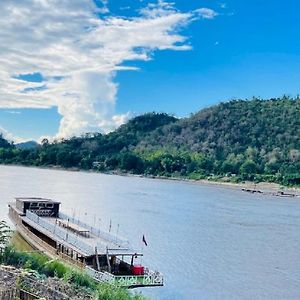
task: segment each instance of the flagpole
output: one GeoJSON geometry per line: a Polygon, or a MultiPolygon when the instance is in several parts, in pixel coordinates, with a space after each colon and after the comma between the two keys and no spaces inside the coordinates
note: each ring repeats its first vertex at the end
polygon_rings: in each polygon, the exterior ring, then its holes
{"type": "Polygon", "coordinates": [[[141,252],[142,256],[141,254],[140,264],[143,265],[143,251],[144,247],[144,243],[142,240],[142,245],[141,252]]]}
{"type": "Polygon", "coordinates": [[[110,218],[109,231],[109,233],[111,233],[112,221],[110,218]]]}
{"type": "Polygon", "coordinates": [[[147,247],[147,242],[144,234],[143,233],[142,240],[142,245],[141,252],[142,256],[141,254],[140,264],[143,265],[143,260],[144,248],[145,244],[147,247]]]}

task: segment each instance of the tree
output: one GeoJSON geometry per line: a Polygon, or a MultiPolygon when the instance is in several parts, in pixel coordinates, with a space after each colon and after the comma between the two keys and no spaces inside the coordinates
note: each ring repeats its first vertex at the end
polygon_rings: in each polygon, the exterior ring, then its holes
{"type": "Polygon", "coordinates": [[[240,172],[242,174],[254,174],[256,173],[258,168],[255,162],[251,160],[247,160],[241,165],[240,172]]]}
{"type": "Polygon", "coordinates": [[[143,170],[143,162],[140,157],[136,156],[135,154],[129,153],[124,153],[126,154],[122,154],[121,157],[120,166],[122,170],[133,171],[136,173],[141,173],[143,170]]]}
{"type": "Polygon", "coordinates": [[[9,242],[11,235],[11,231],[9,227],[6,223],[5,221],[0,221],[0,248],[1,254],[9,242]]]}
{"type": "Polygon", "coordinates": [[[10,143],[5,139],[4,138],[2,133],[0,133],[0,148],[11,148],[14,146],[10,143]]]}
{"type": "Polygon", "coordinates": [[[42,146],[48,146],[49,144],[49,140],[47,138],[43,138],[41,142],[42,146]]]}
{"type": "Polygon", "coordinates": [[[222,172],[227,173],[235,173],[235,166],[233,162],[229,160],[225,160],[222,164],[221,169],[222,172]]]}

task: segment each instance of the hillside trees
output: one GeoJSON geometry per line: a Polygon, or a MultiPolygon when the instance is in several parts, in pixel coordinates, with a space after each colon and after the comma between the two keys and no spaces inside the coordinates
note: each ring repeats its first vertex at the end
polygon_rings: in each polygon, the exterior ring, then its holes
{"type": "Polygon", "coordinates": [[[216,105],[202,110],[188,118],[180,119],[165,114],[151,113],[136,117],[109,134],[88,133],[81,136],[54,142],[44,141],[40,147],[26,150],[17,149],[0,136],[0,163],[17,163],[47,166],[55,165],[68,168],[92,169],[105,172],[118,171],[158,176],[172,176],[190,178],[220,178],[225,176],[237,180],[261,180],[274,181],[289,184],[297,184],[300,176],[300,99],[284,97],[280,99],[261,100],[257,99],[247,100],[236,100],[216,105]]]}

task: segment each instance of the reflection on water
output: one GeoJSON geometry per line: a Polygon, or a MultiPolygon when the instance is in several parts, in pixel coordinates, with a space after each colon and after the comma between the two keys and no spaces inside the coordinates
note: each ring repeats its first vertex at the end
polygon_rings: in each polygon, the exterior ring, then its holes
{"type": "Polygon", "coordinates": [[[300,256],[299,252],[300,240],[300,199],[291,199],[249,194],[240,191],[221,187],[193,184],[184,182],[135,178],[76,172],[71,172],[0,166],[0,181],[1,197],[0,201],[1,217],[7,219],[7,202],[18,196],[47,197],[62,201],[62,210],[94,225],[107,230],[111,220],[112,232],[127,237],[138,250],[144,250],[145,256],[139,262],[164,273],[166,286],[162,288],[151,288],[142,290],[145,295],[149,295],[153,299],[231,299],[300,299],[300,256]],[[144,234],[149,247],[143,247],[142,240],[144,234]]]}

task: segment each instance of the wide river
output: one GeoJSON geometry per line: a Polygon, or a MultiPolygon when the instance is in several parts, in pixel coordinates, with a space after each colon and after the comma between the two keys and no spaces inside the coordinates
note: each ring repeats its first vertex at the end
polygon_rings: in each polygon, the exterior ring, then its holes
{"type": "Polygon", "coordinates": [[[165,277],[165,286],[161,288],[142,289],[142,293],[153,299],[190,299],[195,300],[226,299],[230,300],[239,299],[300,299],[300,198],[283,198],[248,194],[236,189],[174,181],[128,177],[79,172],[73,172],[17,167],[0,166],[1,218],[7,220],[7,203],[17,196],[49,197],[61,201],[63,210],[107,230],[112,219],[112,232],[127,237],[139,251],[142,247],[141,239],[144,234],[149,245],[143,249],[145,255],[141,263],[162,272],[165,277]]]}

